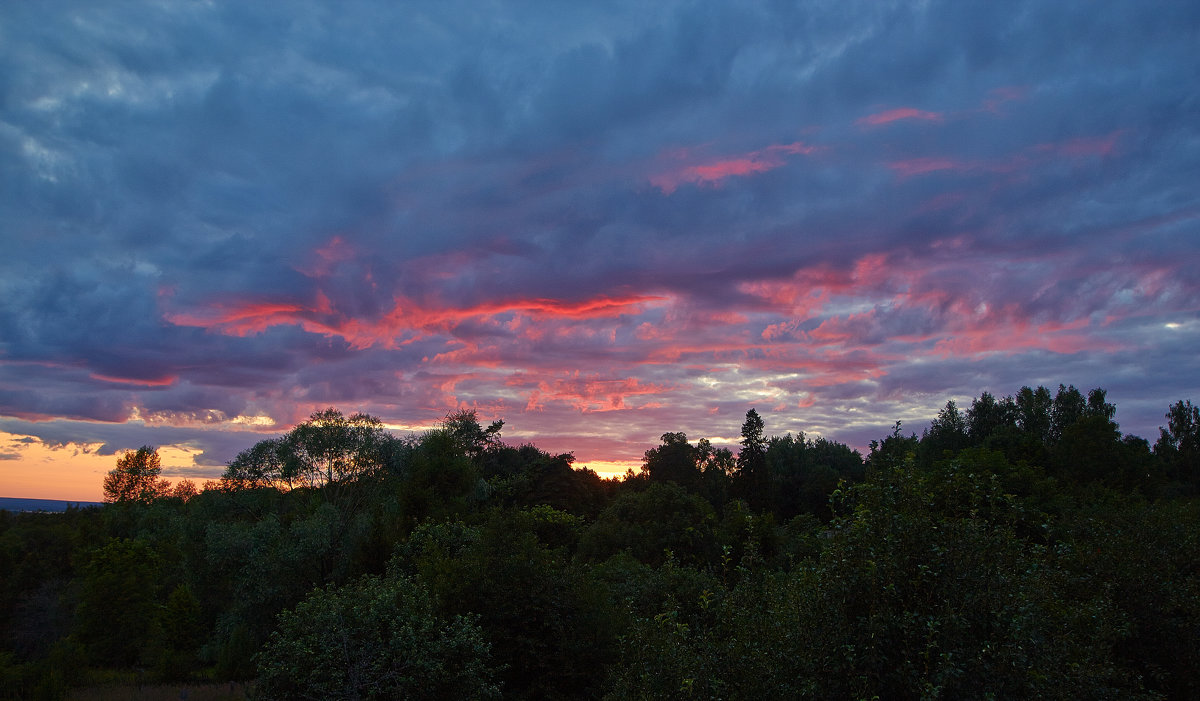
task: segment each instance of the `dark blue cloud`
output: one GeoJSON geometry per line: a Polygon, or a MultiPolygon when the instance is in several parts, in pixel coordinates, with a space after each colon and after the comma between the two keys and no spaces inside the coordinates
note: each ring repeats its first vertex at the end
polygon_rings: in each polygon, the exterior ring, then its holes
{"type": "Polygon", "coordinates": [[[1196,29],[1200,8],[1184,1],[1155,4],[898,2],[611,3],[595,8],[537,3],[348,3],[9,4],[0,10],[0,414],[23,432],[57,442],[202,444],[208,462],[227,460],[248,419],[270,417],[278,430],[326,404],[368,410],[405,425],[426,424],[458,405],[504,414],[521,437],[580,441],[582,458],[635,460],[665,430],[730,438],[751,405],[784,430],[817,431],[862,446],[900,420],[924,422],[946,399],[1015,392],[1022,384],[1108,386],[1123,428],[1152,438],[1168,403],[1200,392],[1194,349],[1198,337],[1200,224],[1196,29]]]}

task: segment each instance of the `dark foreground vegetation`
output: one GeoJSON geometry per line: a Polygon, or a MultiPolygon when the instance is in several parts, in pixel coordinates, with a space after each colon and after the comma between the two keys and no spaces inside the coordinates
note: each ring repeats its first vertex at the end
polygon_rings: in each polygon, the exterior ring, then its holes
{"type": "Polygon", "coordinates": [[[281,438],[261,442],[236,457],[220,482],[166,489],[153,448],[127,453],[105,481],[106,505],[58,514],[0,514],[0,691],[11,698],[61,698],[74,689],[132,676],[145,685],[250,682],[251,696],[265,699],[884,698],[1200,698],[1200,412],[1187,401],[1173,405],[1156,443],[1120,433],[1104,394],[1060,387],[1056,395],[1041,387],[999,399],[985,393],[963,412],[949,402],[924,436],[904,435],[899,424],[864,457],[842,444],[801,434],[770,437],[756,411],[747,413],[737,454],[672,432],[646,453],[643,472],[612,481],[572,467],[573,458],[500,441],[501,422],[483,428],[470,411],[450,415],[442,427],[412,440],[393,437],[369,416],[322,411],[281,438]]]}

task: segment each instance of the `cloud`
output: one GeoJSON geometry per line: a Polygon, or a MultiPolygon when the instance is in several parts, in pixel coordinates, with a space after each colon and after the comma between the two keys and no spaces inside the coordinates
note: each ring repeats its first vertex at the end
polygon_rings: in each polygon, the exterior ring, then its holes
{"type": "MultiPolygon", "coordinates": [[[[683,183],[718,186],[726,179],[734,177],[743,177],[776,169],[785,165],[787,155],[806,155],[817,151],[816,147],[799,142],[777,144],[747,153],[725,158],[707,159],[688,165],[682,165],[650,177],[650,183],[667,195],[671,194],[683,183]]],[[[676,159],[687,161],[697,160],[689,151],[677,152],[676,159]]]]}
{"type": "Polygon", "coordinates": [[[857,120],[856,124],[864,126],[878,126],[902,120],[913,120],[935,122],[940,122],[944,121],[944,115],[940,113],[921,110],[910,107],[900,107],[868,115],[857,120]]]}

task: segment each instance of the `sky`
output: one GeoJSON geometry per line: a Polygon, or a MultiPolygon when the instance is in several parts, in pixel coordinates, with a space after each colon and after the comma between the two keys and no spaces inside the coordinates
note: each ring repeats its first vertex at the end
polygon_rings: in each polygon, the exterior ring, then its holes
{"type": "Polygon", "coordinates": [[[377,416],[399,435],[419,435],[456,409],[475,409],[482,422],[504,419],[504,440],[564,452],[602,473],[625,472],[668,431],[734,447],[747,409],[757,408],[770,435],[804,432],[864,449],[897,422],[918,434],[946,401],[1015,393],[1022,385],[1105,387],[1123,431],[1155,440],[1169,404],[1200,397],[1200,3],[907,1],[715,2],[59,2],[0,4],[0,496],[99,500],[102,477],[123,450],[159,445],[168,478],[214,479],[238,452],[328,406],[377,416]]]}

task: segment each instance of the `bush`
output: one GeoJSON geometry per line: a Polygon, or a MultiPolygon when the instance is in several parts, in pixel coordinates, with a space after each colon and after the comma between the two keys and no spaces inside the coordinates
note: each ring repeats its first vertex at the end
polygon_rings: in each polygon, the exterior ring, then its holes
{"type": "Polygon", "coordinates": [[[366,577],[345,587],[316,589],[294,609],[279,614],[279,630],[272,634],[258,658],[259,676],[257,691],[262,699],[365,699],[388,698],[429,699],[463,698],[482,699],[499,697],[488,666],[489,650],[477,625],[460,615],[448,620],[435,616],[427,591],[408,578],[385,579],[366,577]]]}

